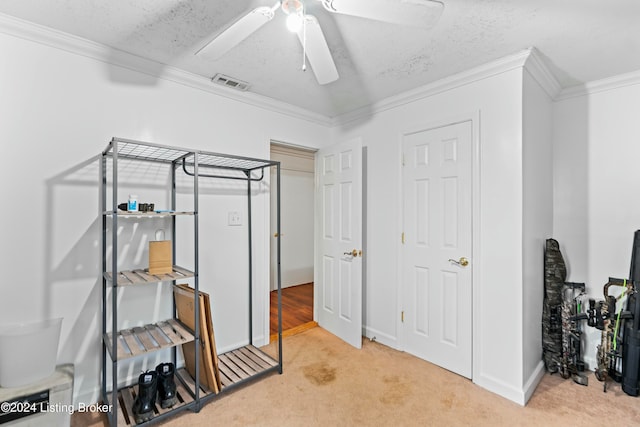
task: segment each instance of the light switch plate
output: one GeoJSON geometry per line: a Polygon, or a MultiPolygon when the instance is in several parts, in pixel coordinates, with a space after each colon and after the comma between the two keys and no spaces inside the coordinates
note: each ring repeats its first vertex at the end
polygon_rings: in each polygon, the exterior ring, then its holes
{"type": "Polygon", "coordinates": [[[239,211],[229,211],[228,214],[228,225],[231,226],[241,226],[242,224],[242,217],[239,211]]]}

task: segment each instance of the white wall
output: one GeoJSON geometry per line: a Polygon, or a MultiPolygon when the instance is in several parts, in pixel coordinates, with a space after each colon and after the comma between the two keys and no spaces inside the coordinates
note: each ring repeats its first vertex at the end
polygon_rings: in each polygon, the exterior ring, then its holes
{"type": "MultiPolygon", "coordinates": [[[[100,319],[101,269],[98,156],[112,136],[116,136],[218,152],[268,158],[271,139],[294,141],[316,147],[328,139],[329,131],[325,126],[249,105],[221,96],[2,33],[0,43],[3,59],[0,65],[0,143],[4,165],[0,170],[4,205],[0,227],[2,239],[0,266],[6,277],[0,288],[0,323],[25,322],[51,317],[64,317],[58,362],[71,362],[76,365],[75,402],[96,402],[100,369],[100,319]]],[[[226,227],[227,211],[238,210],[246,214],[246,198],[235,184],[217,182],[204,187],[201,199],[201,287],[212,294],[214,321],[219,350],[247,339],[246,317],[238,306],[246,307],[246,223],[241,227],[226,227]]],[[[264,307],[268,288],[268,202],[264,186],[254,198],[256,279],[259,290],[254,296],[255,306],[264,307]]],[[[122,320],[141,323],[162,315],[164,298],[169,290],[160,286],[145,289],[125,290],[122,294],[125,306],[120,313],[122,320]]],[[[146,176],[150,181],[137,188],[139,197],[166,203],[167,192],[158,188],[154,177],[146,176]]],[[[267,313],[257,313],[255,339],[265,339],[267,313]]],[[[140,371],[136,361],[127,372],[134,376],[140,371]]]]}
{"type": "MultiPolygon", "coordinates": [[[[587,87],[591,93],[558,100],[554,106],[554,234],[559,243],[568,267],[568,281],[586,282],[589,295],[599,300],[603,299],[603,286],[610,277],[628,278],[629,272],[633,234],[640,226],[640,199],[636,196],[638,188],[637,168],[640,155],[638,117],[640,110],[640,74],[635,72],[635,77],[623,76],[619,79],[622,83],[616,85],[616,79],[593,83],[587,87]]],[[[587,327],[587,336],[585,360],[591,370],[595,365],[595,350],[600,341],[599,331],[587,327]]]]}
{"type": "Polygon", "coordinates": [[[478,144],[479,170],[475,169],[477,174],[474,206],[478,206],[479,220],[474,231],[474,253],[471,258],[474,270],[474,329],[473,380],[479,385],[517,401],[523,400],[522,379],[522,249],[522,84],[522,68],[515,67],[441,92],[381,111],[365,122],[351,123],[335,130],[333,140],[341,141],[360,136],[367,151],[367,245],[366,298],[364,305],[366,335],[395,348],[402,348],[402,327],[399,321],[402,303],[399,299],[399,257],[401,225],[401,195],[400,149],[402,132],[425,128],[435,123],[444,124],[466,119],[474,120],[474,131],[480,130],[474,137],[478,144]]]}
{"type": "Polygon", "coordinates": [[[544,285],[544,252],[545,240],[552,236],[553,222],[553,172],[552,149],[552,102],[551,98],[525,67],[523,91],[523,154],[522,158],[523,172],[523,250],[522,254],[523,270],[522,284],[523,336],[523,386],[528,399],[545,371],[541,356],[541,320],[544,285]]]}

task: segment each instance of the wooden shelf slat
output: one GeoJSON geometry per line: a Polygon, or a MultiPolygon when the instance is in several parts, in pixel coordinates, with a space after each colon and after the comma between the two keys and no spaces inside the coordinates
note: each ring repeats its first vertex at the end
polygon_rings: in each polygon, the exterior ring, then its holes
{"type": "Polygon", "coordinates": [[[166,322],[158,322],[158,326],[169,339],[173,342],[180,342],[182,338],[179,334],[176,333],[170,325],[166,322]]]}
{"type": "Polygon", "coordinates": [[[260,369],[257,370],[257,371],[250,366],[232,352],[227,352],[226,355],[235,365],[250,376],[260,371],[260,369]]]}
{"type": "MultiPolygon", "coordinates": [[[[181,368],[176,371],[176,375],[183,381],[193,394],[195,394],[195,382],[186,369],[187,368],[181,368]]],[[[204,387],[201,382],[200,387],[200,396],[211,394],[211,391],[205,387],[204,387]]],[[[175,384],[181,383],[179,381],[175,384]]]]}
{"type": "Polygon", "coordinates": [[[134,417],[132,410],[133,404],[135,400],[132,394],[132,388],[128,388],[121,390],[119,394],[122,398],[124,405],[119,407],[119,409],[123,416],[127,414],[130,421],[130,425],[135,425],[134,417]]]}
{"type": "Polygon", "coordinates": [[[220,377],[223,386],[222,390],[234,384],[251,378],[278,365],[276,361],[252,345],[247,345],[218,356],[220,377]]]}
{"type": "Polygon", "coordinates": [[[237,351],[241,353],[264,369],[268,369],[271,365],[253,353],[246,348],[241,348],[237,350],[237,351]]]}
{"type": "MultiPolygon", "coordinates": [[[[148,273],[148,270],[140,269],[121,271],[116,274],[118,286],[125,286],[140,285],[165,281],[170,281],[186,279],[194,276],[195,274],[189,270],[179,266],[173,266],[173,272],[166,274],[153,275],[148,273]]],[[[103,275],[108,282],[113,282],[113,274],[110,272],[105,272],[103,275]]]]}
{"type": "MultiPolygon", "coordinates": [[[[126,426],[130,425],[125,418],[124,412],[122,409],[123,405],[125,405],[124,399],[122,395],[118,393],[118,402],[117,421],[117,425],[120,426],[126,426]]],[[[110,393],[109,396],[111,396],[110,393]]]]}
{"type": "Polygon", "coordinates": [[[185,404],[187,404],[194,401],[192,400],[194,400],[190,393],[187,391],[179,381],[177,381],[176,384],[177,394],[181,396],[182,400],[185,404]]]}
{"type": "Polygon", "coordinates": [[[230,358],[228,354],[224,354],[219,357],[219,361],[225,365],[227,374],[236,381],[241,381],[239,380],[245,379],[251,376],[251,375],[243,370],[234,363],[234,361],[230,358]]]}
{"type": "Polygon", "coordinates": [[[124,330],[119,333],[123,338],[129,349],[132,357],[139,355],[143,352],[135,338],[132,330],[124,330]]]}
{"type": "MultiPolygon", "coordinates": [[[[151,324],[122,330],[117,333],[117,349],[116,354],[118,360],[125,359],[180,345],[195,340],[194,335],[186,328],[173,319],[166,321],[162,321],[155,324],[151,324]]],[[[105,343],[109,350],[109,354],[113,355],[112,346],[112,333],[105,334],[105,343]]]]}
{"type": "Polygon", "coordinates": [[[250,368],[252,371],[257,372],[261,371],[264,367],[246,355],[246,354],[239,350],[235,350],[230,353],[232,354],[236,357],[243,361],[243,363],[247,364],[250,368]]]}
{"type": "Polygon", "coordinates": [[[160,345],[157,343],[155,341],[149,333],[147,329],[143,327],[132,328],[137,337],[144,347],[146,351],[151,351],[159,349],[160,345]]]}
{"type": "Polygon", "coordinates": [[[269,364],[272,367],[277,365],[278,363],[273,359],[252,345],[249,345],[245,347],[245,348],[253,353],[269,364]]]}
{"type": "MultiPolygon", "coordinates": [[[[149,283],[158,281],[158,279],[156,276],[148,274],[148,272],[144,270],[140,269],[133,270],[133,274],[134,273],[140,277],[141,277],[143,282],[147,282],[149,283]]],[[[124,271],[123,274],[127,274],[124,271]]]]}
{"type": "Polygon", "coordinates": [[[150,334],[157,343],[162,347],[170,346],[172,342],[161,330],[156,324],[146,325],[145,328],[150,334]]]}
{"type": "Polygon", "coordinates": [[[167,320],[167,322],[176,332],[186,339],[188,339],[193,336],[190,331],[179,322],[175,319],[171,319],[167,320]]]}
{"type": "Polygon", "coordinates": [[[219,374],[222,386],[222,389],[233,384],[235,382],[227,376],[224,370],[220,369],[220,370],[219,374]]]}

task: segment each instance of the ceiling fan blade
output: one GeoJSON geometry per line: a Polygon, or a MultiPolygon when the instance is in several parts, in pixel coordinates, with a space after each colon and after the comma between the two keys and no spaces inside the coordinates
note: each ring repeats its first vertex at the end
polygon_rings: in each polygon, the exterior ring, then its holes
{"type": "Polygon", "coordinates": [[[320,26],[316,18],[311,15],[305,15],[305,21],[303,27],[296,33],[306,52],[306,56],[313,70],[319,84],[324,85],[332,82],[338,79],[338,73],[324,35],[320,26]]]}
{"type": "Polygon", "coordinates": [[[265,7],[258,7],[247,14],[234,23],[206,45],[196,52],[196,55],[201,55],[209,57],[213,59],[218,59],[268,22],[273,18],[275,8],[265,7]]]}
{"type": "Polygon", "coordinates": [[[331,12],[361,17],[384,22],[423,28],[430,28],[437,22],[443,12],[444,6],[440,1],[430,0],[321,0],[325,9],[331,12]]]}

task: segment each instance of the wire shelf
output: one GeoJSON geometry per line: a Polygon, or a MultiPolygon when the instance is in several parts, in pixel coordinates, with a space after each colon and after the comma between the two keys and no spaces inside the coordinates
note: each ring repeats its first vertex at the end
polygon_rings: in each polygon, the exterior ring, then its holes
{"type": "MultiPolygon", "coordinates": [[[[173,364],[177,362],[177,347],[186,342],[201,346],[203,313],[198,304],[199,282],[198,264],[199,252],[198,242],[199,224],[197,211],[200,189],[200,178],[242,179],[246,183],[238,194],[246,194],[248,205],[247,226],[249,271],[255,266],[252,256],[252,184],[270,176],[264,169],[277,166],[275,182],[278,196],[280,189],[280,162],[195,150],[113,137],[103,152],[100,164],[102,183],[101,191],[102,229],[102,285],[102,363],[101,394],[103,401],[112,403],[108,416],[110,425],[132,425],[136,422],[132,414],[137,389],[135,385],[118,390],[119,360],[137,357],[145,357],[152,352],[171,348],[173,364]],[[150,218],[171,216],[171,231],[176,232],[175,218],[178,214],[193,216],[194,261],[193,272],[174,265],[172,272],[165,275],[150,275],[146,269],[118,271],[118,248],[120,219],[128,218],[137,223],[136,217],[150,218]],[[188,330],[174,318],[161,322],[118,331],[118,308],[119,300],[114,292],[116,286],[133,286],[169,281],[174,282],[181,278],[191,278],[194,284],[193,303],[196,328],[201,330],[197,334],[188,330]],[[185,176],[194,176],[194,181],[187,194],[192,190],[194,211],[141,213],[119,212],[117,203],[118,187],[124,181],[128,186],[139,175],[145,175],[150,181],[142,184],[155,190],[160,183],[169,187],[171,198],[171,210],[176,208],[177,184],[185,184],[188,180],[185,176]],[[114,197],[113,210],[106,210],[108,195],[114,197]],[[111,260],[107,261],[108,242],[110,238],[111,260]],[[109,379],[107,372],[108,361],[112,367],[109,379]],[[161,175],[170,169],[169,180],[161,175]],[[108,302],[107,287],[113,288],[108,302]],[[179,167],[186,175],[176,174],[179,167]]],[[[252,345],[252,338],[249,345],[220,355],[220,375],[225,377],[221,386],[226,390],[232,390],[248,381],[257,379],[272,372],[282,373],[282,334],[278,333],[277,360],[263,353],[252,345]]],[[[217,394],[203,389],[200,383],[201,375],[192,377],[184,371],[178,371],[177,395],[179,402],[171,409],[154,407],[154,418],[142,424],[160,422],[181,409],[194,408],[197,412],[205,401],[215,398],[217,394]]],[[[215,187],[215,194],[236,194],[236,186],[223,186],[217,181],[202,180],[215,187]]],[[[193,352],[194,365],[197,369],[203,361],[199,352],[193,352]]],[[[253,278],[249,273],[248,296],[253,294],[253,278]]],[[[278,202],[276,209],[277,225],[280,233],[280,207],[278,202]]],[[[248,309],[248,324],[253,325],[253,311],[248,309]]],[[[278,305],[278,318],[281,319],[281,311],[278,305]]],[[[276,285],[280,288],[280,274],[276,285]]],[[[280,264],[278,251],[278,274],[280,264]]],[[[213,339],[212,329],[209,337],[213,339]]]]}
{"type": "Polygon", "coordinates": [[[113,156],[115,151],[119,159],[120,158],[149,161],[165,163],[172,163],[184,160],[188,165],[192,166],[195,162],[195,156],[197,153],[198,165],[202,167],[248,171],[273,166],[279,163],[274,161],[209,152],[196,150],[182,149],[139,141],[117,138],[113,138],[104,152],[104,154],[113,156]]]}

